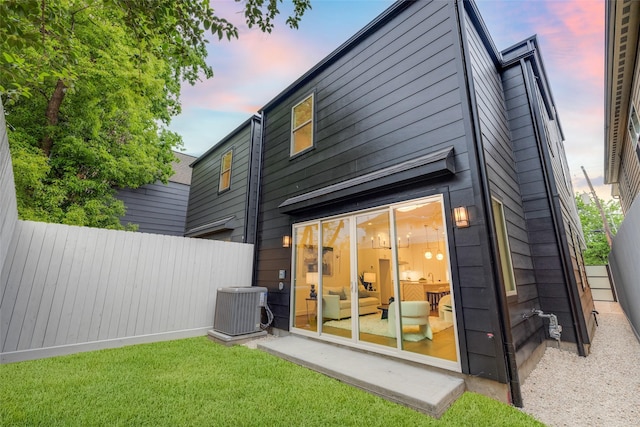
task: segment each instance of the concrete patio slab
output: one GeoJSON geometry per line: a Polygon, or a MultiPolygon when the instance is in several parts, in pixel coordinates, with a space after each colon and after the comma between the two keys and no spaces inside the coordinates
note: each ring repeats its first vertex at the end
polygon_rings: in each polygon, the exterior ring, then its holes
{"type": "Polygon", "coordinates": [[[446,410],[465,390],[465,384],[463,379],[430,370],[384,357],[302,337],[292,335],[258,344],[259,349],[362,389],[391,401],[401,404],[439,419],[446,410]]]}

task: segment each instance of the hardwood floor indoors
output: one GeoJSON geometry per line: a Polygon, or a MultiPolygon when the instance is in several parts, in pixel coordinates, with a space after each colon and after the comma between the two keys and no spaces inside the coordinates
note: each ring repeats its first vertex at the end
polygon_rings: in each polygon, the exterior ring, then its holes
{"type": "MultiPolygon", "coordinates": [[[[418,341],[403,341],[403,350],[420,354],[452,361],[456,361],[456,346],[454,328],[450,327],[439,332],[433,333],[433,340],[425,339],[418,341]]],[[[396,338],[389,337],[370,333],[361,333],[360,339],[369,343],[377,344],[389,347],[396,347],[396,338]]],[[[316,332],[317,330],[317,319],[311,318],[309,324],[306,316],[296,316],[296,324],[298,328],[316,332]]],[[[346,338],[350,338],[352,333],[351,330],[328,326],[323,326],[323,333],[346,338]]]]}

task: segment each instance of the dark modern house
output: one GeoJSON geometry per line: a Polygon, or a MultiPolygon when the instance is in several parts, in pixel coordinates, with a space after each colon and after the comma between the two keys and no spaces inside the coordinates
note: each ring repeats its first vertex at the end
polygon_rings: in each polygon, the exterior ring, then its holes
{"type": "MultiPolygon", "coordinates": [[[[261,142],[250,141],[244,124],[245,145],[260,153],[260,158],[239,164],[234,152],[232,171],[239,174],[257,170],[258,194],[248,185],[238,200],[257,200],[255,285],[268,287],[275,328],[303,336],[378,353],[489,380],[520,406],[520,382],[536,364],[549,342],[587,356],[595,327],[591,294],[584,273],[580,229],[563,146],[563,135],[536,37],[526,39],[501,52],[496,49],[473,1],[398,1],[261,109],[261,142]],[[550,328],[550,314],[556,315],[563,332],[556,343],[558,329],[550,328]]],[[[188,230],[241,215],[219,190],[216,182],[225,147],[212,149],[209,176],[199,181],[198,163],[208,161],[207,154],[196,161],[189,209],[188,230]],[[201,219],[191,221],[196,211],[201,219]]],[[[254,214],[247,202],[244,222],[249,225],[254,214]]]]}
{"type": "Polygon", "coordinates": [[[255,234],[257,215],[258,173],[260,165],[261,122],[259,115],[254,115],[192,163],[192,182],[185,231],[185,236],[245,243],[255,243],[255,234]]]}
{"type": "Polygon", "coordinates": [[[126,213],[120,220],[122,224],[132,223],[138,225],[138,232],[182,236],[184,231],[189,192],[191,181],[191,171],[190,164],[196,158],[179,152],[174,152],[176,160],[172,162],[173,174],[166,184],[160,181],[133,189],[126,188],[118,190],[116,197],[124,202],[126,209],[126,213]]]}

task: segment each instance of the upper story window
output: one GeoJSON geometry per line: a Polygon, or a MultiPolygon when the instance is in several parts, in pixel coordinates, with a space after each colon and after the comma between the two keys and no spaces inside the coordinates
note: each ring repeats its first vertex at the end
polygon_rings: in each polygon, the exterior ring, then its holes
{"type": "Polygon", "coordinates": [[[230,188],[231,175],[231,171],[233,152],[231,149],[222,156],[221,161],[220,169],[219,192],[226,190],[230,188]]]}
{"type": "Polygon", "coordinates": [[[501,202],[494,198],[492,198],[492,208],[494,217],[498,249],[500,260],[499,260],[507,296],[514,295],[518,292],[517,291],[510,249],[509,244],[503,205],[501,202]]]}
{"type": "Polygon", "coordinates": [[[314,96],[312,94],[296,105],[292,109],[291,147],[290,154],[292,156],[312,147],[313,145],[313,130],[314,108],[314,96]]]}
{"type": "Polygon", "coordinates": [[[629,120],[629,130],[631,141],[632,146],[634,146],[638,143],[638,139],[640,135],[640,121],[637,113],[634,106],[631,104],[631,110],[629,120]]]}

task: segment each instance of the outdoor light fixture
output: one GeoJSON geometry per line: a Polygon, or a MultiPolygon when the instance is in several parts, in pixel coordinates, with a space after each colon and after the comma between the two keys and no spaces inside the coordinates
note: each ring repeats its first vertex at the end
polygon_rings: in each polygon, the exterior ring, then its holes
{"type": "Polygon", "coordinates": [[[282,246],[285,248],[289,248],[291,245],[291,236],[285,235],[282,239],[282,246]]]}
{"type": "Polygon", "coordinates": [[[469,222],[468,211],[466,207],[465,206],[462,206],[454,208],[454,213],[455,223],[458,228],[464,228],[469,227],[470,223],[469,222]]]}

